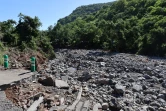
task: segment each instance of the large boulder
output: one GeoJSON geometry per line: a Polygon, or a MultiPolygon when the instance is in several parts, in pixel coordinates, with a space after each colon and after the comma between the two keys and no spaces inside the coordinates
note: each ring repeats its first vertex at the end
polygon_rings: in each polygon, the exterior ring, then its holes
{"type": "Polygon", "coordinates": [[[45,86],[54,86],[55,84],[55,83],[54,79],[50,76],[45,76],[47,77],[40,77],[38,80],[38,82],[45,86]]]}

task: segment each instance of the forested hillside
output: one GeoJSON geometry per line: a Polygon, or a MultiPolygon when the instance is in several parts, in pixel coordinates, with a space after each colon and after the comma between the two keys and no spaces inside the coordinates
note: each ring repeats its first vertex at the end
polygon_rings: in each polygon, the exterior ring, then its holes
{"type": "Polygon", "coordinates": [[[62,24],[62,25],[72,22],[79,17],[86,17],[86,16],[94,13],[101,9],[103,7],[111,6],[113,2],[108,2],[110,3],[102,3],[89,5],[85,6],[81,6],[75,9],[70,15],[58,20],[58,22],[62,24]]]}
{"type": "Polygon", "coordinates": [[[81,48],[94,49],[98,48],[109,49],[113,51],[135,53],[149,55],[165,56],[166,52],[166,1],[164,0],[119,0],[112,5],[107,7],[104,7],[100,10],[94,14],[84,17],[80,17],[70,23],[63,25],[58,22],[56,26],[53,27],[51,31],[49,31],[49,36],[54,43],[52,44],[54,47],[67,48],[65,47],[72,48],[81,48]]]}

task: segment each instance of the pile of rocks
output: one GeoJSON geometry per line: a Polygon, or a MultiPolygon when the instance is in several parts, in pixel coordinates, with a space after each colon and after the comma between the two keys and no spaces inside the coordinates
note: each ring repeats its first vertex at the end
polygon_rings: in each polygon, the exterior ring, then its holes
{"type": "Polygon", "coordinates": [[[83,91],[82,96],[80,101],[90,100],[93,105],[100,104],[103,110],[122,111],[144,111],[148,110],[153,111],[159,110],[160,111],[166,111],[166,65],[164,59],[155,59],[149,58],[145,56],[141,56],[137,55],[120,53],[111,53],[98,50],[99,51],[93,50],[70,50],[64,49],[57,52],[56,53],[57,58],[53,60],[49,61],[48,69],[45,70],[45,72],[55,76],[57,78],[67,81],[69,84],[69,86],[74,85],[83,86],[83,91]]]}
{"type": "MultiPolygon", "coordinates": [[[[56,52],[56,59],[52,60],[45,64],[47,67],[47,69],[40,70],[40,74],[35,83],[28,83],[29,85],[24,86],[31,86],[27,89],[33,88],[31,91],[37,94],[41,92],[38,96],[31,95],[28,99],[36,97],[43,96],[44,98],[43,103],[37,108],[43,111],[43,109],[51,111],[58,110],[56,111],[64,110],[69,111],[73,110],[78,111],[89,111],[87,110],[96,111],[155,111],[166,111],[166,64],[164,59],[154,59],[144,56],[135,55],[131,54],[117,53],[111,53],[103,51],[97,50],[72,50],[64,49],[56,52]],[[37,90],[37,92],[33,91],[37,90]]],[[[22,88],[23,92],[26,92],[24,88],[22,88]]],[[[31,104],[27,107],[27,103],[25,108],[28,108],[31,104]]],[[[22,95],[17,97],[23,97],[22,95]]]]}

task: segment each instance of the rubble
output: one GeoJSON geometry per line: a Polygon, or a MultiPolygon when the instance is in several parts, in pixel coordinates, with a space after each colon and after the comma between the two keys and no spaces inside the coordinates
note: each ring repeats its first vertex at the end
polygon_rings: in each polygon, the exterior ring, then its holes
{"type": "Polygon", "coordinates": [[[39,109],[51,111],[56,110],[58,111],[63,110],[69,111],[73,110],[78,111],[85,111],[89,110],[96,111],[108,110],[113,111],[159,111],[165,111],[166,107],[166,68],[165,59],[154,59],[149,57],[131,54],[117,53],[111,53],[106,51],[94,50],[68,50],[62,49],[56,53],[56,58],[47,62],[46,64],[47,68],[39,71],[39,76],[36,82],[26,82],[22,84],[11,87],[6,90],[7,97],[17,105],[21,107],[28,108],[33,104],[33,102],[43,96],[44,98],[43,102],[39,105],[39,109]],[[35,96],[39,94],[41,96],[35,96]]]}
{"type": "Polygon", "coordinates": [[[57,80],[56,78],[55,82],[55,86],[59,88],[67,88],[68,90],[69,86],[68,83],[62,80],[57,80]]]}

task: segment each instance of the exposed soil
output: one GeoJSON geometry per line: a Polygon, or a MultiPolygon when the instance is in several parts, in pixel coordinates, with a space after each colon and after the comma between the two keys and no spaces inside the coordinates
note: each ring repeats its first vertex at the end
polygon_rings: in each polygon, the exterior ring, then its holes
{"type": "MultiPolygon", "coordinates": [[[[32,56],[36,58],[36,68],[38,72],[42,67],[42,63],[43,65],[47,60],[47,58],[39,52],[35,52],[31,50],[26,51],[22,52],[21,52],[16,49],[12,49],[12,48],[8,50],[6,54],[9,56],[9,68],[13,69],[14,68],[19,68],[30,69],[31,61],[30,59],[32,56]]],[[[0,67],[1,70],[3,70],[3,67],[0,67]]]]}

